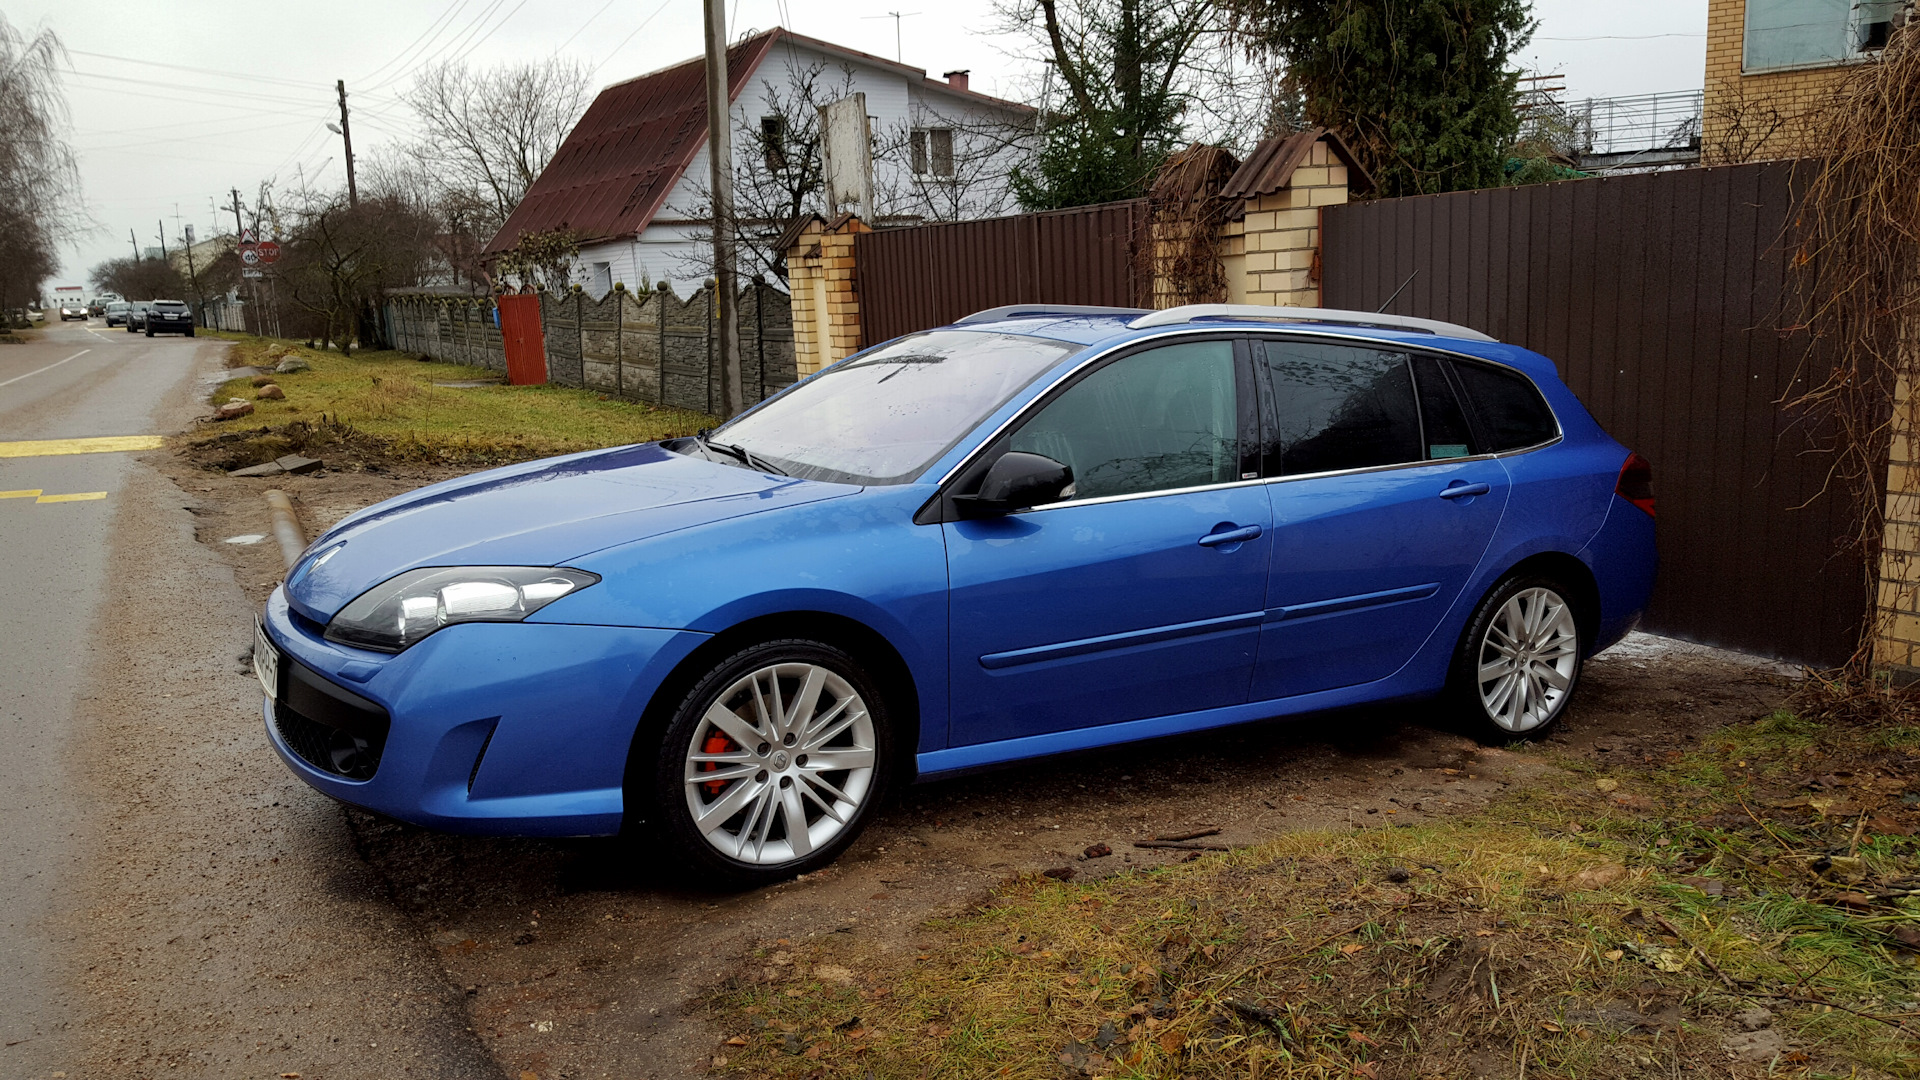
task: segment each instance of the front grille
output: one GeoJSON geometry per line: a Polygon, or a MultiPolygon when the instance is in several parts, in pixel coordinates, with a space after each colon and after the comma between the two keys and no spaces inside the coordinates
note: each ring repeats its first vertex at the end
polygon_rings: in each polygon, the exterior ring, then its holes
{"type": "Polygon", "coordinates": [[[370,780],[378,768],[390,725],[389,713],[376,703],[333,684],[298,662],[283,655],[283,691],[274,708],[275,726],[289,749],[314,768],[350,780],[370,780]]]}

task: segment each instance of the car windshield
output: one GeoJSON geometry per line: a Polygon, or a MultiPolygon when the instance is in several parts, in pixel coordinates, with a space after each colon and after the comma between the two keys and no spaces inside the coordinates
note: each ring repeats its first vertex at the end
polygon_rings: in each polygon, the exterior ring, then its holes
{"type": "Polygon", "coordinates": [[[1004,334],[945,330],[913,335],[813,376],[762,407],[720,428],[713,438],[737,446],[795,476],[842,483],[889,484],[909,482],[995,410],[1080,346],[1052,340],[1004,334]]]}

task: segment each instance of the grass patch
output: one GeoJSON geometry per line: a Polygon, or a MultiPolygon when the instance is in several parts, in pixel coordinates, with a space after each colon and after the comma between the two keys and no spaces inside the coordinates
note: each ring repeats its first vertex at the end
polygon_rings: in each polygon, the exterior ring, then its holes
{"type": "Polygon", "coordinates": [[[710,1001],[730,1040],[717,1051],[719,1073],[780,1077],[1451,1077],[1474,1076],[1637,1077],[1704,1068],[1719,1076],[1738,1050],[1743,1072],[1806,1076],[1920,1076],[1920,971],[1899,933],[1920,926],[1920,863],[1915,844],[1867,804],[1898,806],[1919,754],[1904,731],[1832,729],[1783,713],[1721,731],[1704,750],[1601,785],[1585,773],[1512,795],[1479,816],[1395,829],[1300,833],[1199,862],[1079,884],[1032,876],[1007,883],[965,914],[927,926],[932,944],[912,958],[870,953],[843,937],[768,946],[710,1001]],[[1854,817],[1791,806],[1801,776],[1845,767],[1854,817]],[[1773,1014],[1752,1034],[1731,1018],[1759,1007],[1773,1014]]]}
{"type": "Polygon", "coordinates": [[[257,400],[250,379],[231,379],[211,395],[215,404],[236,397],[254,403],[254,414],[233,424],[246,426],[242,433],[215,426],[193,441],[202,447],[207,464],[228,469],[261,462],[288,453],[336,452],[370,460],[492,464],[686,435],[718,421],[704,414],[611,398],[593,391],[557,386],[512,386],[446,387],[433,384],[502,378],[490,369],[416,360],[395,351],[366,351],[344,356],[250,335],[216,334],[233,342],[229,364],[269,369],[289,355],[313,365],[309,371],[274,376],[286,400],[257,400]]]}

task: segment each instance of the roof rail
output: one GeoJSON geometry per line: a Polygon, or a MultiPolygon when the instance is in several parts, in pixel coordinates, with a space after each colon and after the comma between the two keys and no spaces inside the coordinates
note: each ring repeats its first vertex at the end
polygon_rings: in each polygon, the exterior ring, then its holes
{"type": "Polygon", "coordinates": [[[1376,312],[1363,312],[1334,309],[1223,304],[1193,304],[1152,312],[1132,321],[1128,327],[1135,329],[1179,324],[1208,319],[1257,319],[1273,321],[1326,323],[1418,332],[1490,342],[1496,339],[1465,326],[1434,320],[1376,312]]]}
{"type": "Polygon", "coordinates": [[[1001,321],[1013,318],[1052,315],[1068,316],[1077,315],[1144,315],[1149,313],[1148,309],[1138,308],[1058,304],[1017,304],[991,308],[976,312],[956,321],[954,325],[963,325],[1001,321]]]}

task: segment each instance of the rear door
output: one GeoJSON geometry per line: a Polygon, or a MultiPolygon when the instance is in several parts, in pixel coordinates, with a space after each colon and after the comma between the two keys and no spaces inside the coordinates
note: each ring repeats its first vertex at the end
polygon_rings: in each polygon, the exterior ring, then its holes
{"type": "Polygon", "coordinates": [[[1107,361],[1058,391],[982,458],[1011,449],[1046,455],[1072,468],[1076,486],[1067,500],[1009,515],[946,523],[951,601],[952,746],[968,745],[1245,703],[1257,647],[1271,543],[1268,495],[1258,478],[1253,442],[1240,433],[1254,426],[1253,395],[1244,342],[1224,337],[1162,345],[1107,361]]]}
{"type": "Polygon", "coordinates": [[[1490,543],[1509,494],[1509,478],[1500,460],[1480,455],[1445,365],[1431,356],[1359,344],[1269,339],[1257,343],[1254,356],[1262,391],[1263,461],[1274,517],[1273,557],[1252,700],[1265,700],[1366,683],[1389,676],[1411,658],[1460,595],[1490,543]]]}

